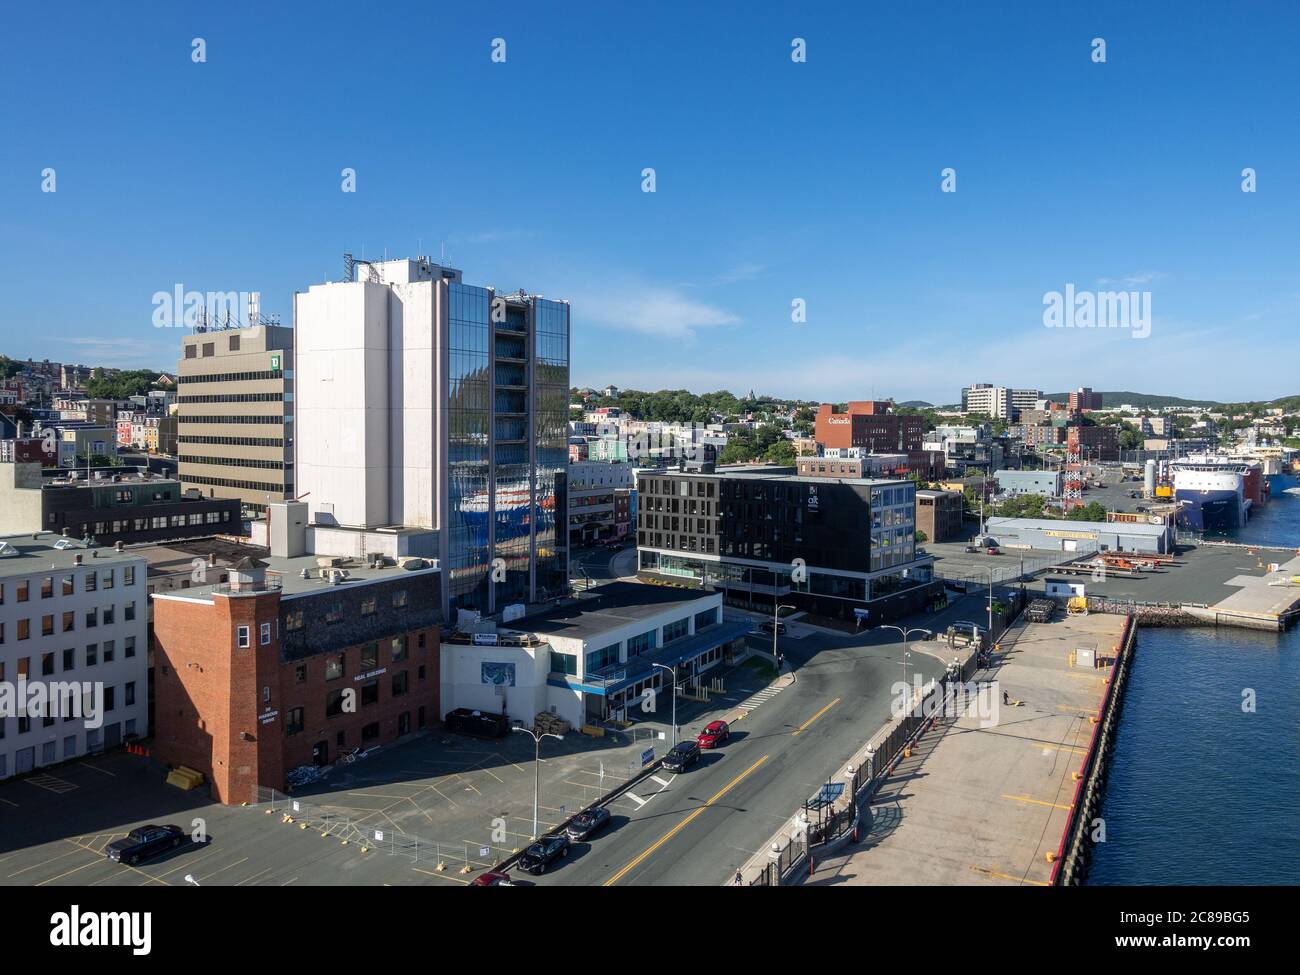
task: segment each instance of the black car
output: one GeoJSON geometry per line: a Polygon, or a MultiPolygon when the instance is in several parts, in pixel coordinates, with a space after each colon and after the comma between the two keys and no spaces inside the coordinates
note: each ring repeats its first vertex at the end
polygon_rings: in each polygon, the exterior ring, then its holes
{"type": "Polygon", "coordinates": [[[186,839],[186,832],[180,826],[168,825],[146,825],[133,830],[123,839],[112,842],[105,848],[105,854],[110,861],[126,864],[134,864],[153,856],[165,850],[179,847],[186,839]]]}
{"type": "Polygon", "coordinates": [[[768,633],[772,633],[775,626],[776,635],[784,635],[786,632],[786,624],[779,622],[766,621],[761,624],[761,629],[768,633]]]}
{"type": "Polygon", "coordinates": [[[577,842],[586,841],[606,827],[611,822],[611,815],[608,809],[603,807],[599,807],[584,811],[573,819],[566,829],[566,834],[571,841],[577,842]]]}
{"type": "Polygon", "coordinates": [[[570,845],[570,841],[567,835],[560,834],[543,838],[529,846],[520,856],[518,863],[519,868],[535,875],[541,875],[552,862],[567,855],[570,845]]]}
{"type": "Polygon", "coordinates": [[[701,753],[698,743],[694,740],[680,742],[674,746],[663,759],[662,766],[666,770],[674,772],[683,772],[691,766],[699,761],[701,753]]]}

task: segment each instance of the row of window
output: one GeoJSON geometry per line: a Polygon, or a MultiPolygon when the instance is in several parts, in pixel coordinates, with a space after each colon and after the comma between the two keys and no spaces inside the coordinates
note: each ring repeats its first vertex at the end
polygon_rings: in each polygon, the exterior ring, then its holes
{"type": "MultiPolygon", "coordinates": [[[[95,628],[101,624],[105,626],[115,625],[116,619],[116,607],[111,605],[101,609],[96,608],[84,609],[84,625],[86,629],[95,628]]],[[[17,641],[26,641],[34,635],[33,620],[28,618],[21,618],[14,621],[14,636],[17,641]]],[[[56,618],[54,614],[47,614],[40,617],[40,636],[45,637],[56,635],[56,618]]],[[[62,615],[60,632],[66,633],[76,631],[76,612],[66,610],[62,615]]],[[[123,604],[123,619],[128,622],[136,619],[136,605],[133,601],[123,604]]],[[[5,621],[0,621],[0,645],[5,644],[7,636],[5,621]]]]}
{"type": "Polygon", "coordinates": [[[284,373],[279,370],[266,370],[242,372],[184,376],[177,376],[177,384],[185,384],[219,382],[235,382],[265,380],[276,380],[284,377],[284,373]]]}
{"type": "Polygon", "coordinates": [[[231,510],[222,510],[170,515],[128,519],[117,519],[66,525],[69,532],[77,536],[114,534],[188,526],[213,525],[231,521],[231,510]]]}
{"type": "Polygon", "coordinates": [[[183,404],[187,403],[196,404],[203,403],[207,404],[243,402],[282,402],[293,394],[275,393],[240,393],[179,396],[177,402],[183,404]]]}
{"type": "MultiPolygon", "coordinates": [[[[102,709],[97,709],[91,693],[88,689],[82,701],[78,703],[74,694],[69,693],[57,702],[52,702],[46,710],[57,713],[16,717],[16,735],[25,735],[34,729],[33,721],[38,721],[40,729],[52,727],[61,719],[64,723],[79,720],[91,713],[105,715],[117,709],[117,685],[103,685],[102,709]]],[[[133,707],[136,703],[136,682],[126,682],[122,687],[122,707],[133,707]]],[[[0,740],[6,739],[8,719],[0,713],[0,740]]],[[[134,733],[133,722],[127,733],[134,733]]]]}
{"type": "MultiPolygon", "coordinates": [[[[345,621],[348,617],[346,605],[342,600],[331,603],[326,609],[325,618],[326,623],[333,624],[345,621]]],[[[286,615],[286,629],[291,631],[302,629],[305,623],[304,611],[300,609],[290,609],[286,615]]],[[[391,591],[389,602],[392,609],[400,609],[408,605],[408,592],[404,589],[391,591]]],[[[371,596],[362,600],[360,607],[360,614],[363,618],[377,614],[378,601],[376,596],[371,596]]]]}
{"type": "MultiPolygon", "coordinates": [[[[117,641],[107,640],[101,644],[89,643],[81,650],[82,662],[80,667],[77,662],[77,648],[67,648],[58,653],[52,651],[42,653],[38,659],[39,675],[34,675],[32,671],[33,657],[20,657],[15,660],[14,680],[30,679],[34,676],[47,677],[54,676],[58,673],[68,674],[86,667],[92,667],[115,662],[117,653],[117,641]]],[[[124,639],[122,645],[123,660],[136,657],[136,637],[130,636],[124,639]]],[[[0,660],[0,681],[5,681],[5,663],[0,660]]]]}
{"type": "Polygon", "coordinates": [[[280,470],[293,466],[290,462],[244,458],[213,457],[190,455],[179,455],[177,459],[181,464],[194,464],[280,470]]]}
{"type": "Polygon", "coordinates": [[[272,424],[276,425],[293,421],[292,417],[288,417],[277,414],[255,415],[196,415],[180,413],[177,417],[178,423],[213,424],[272,424]]]}
{"type": "Polygon", "coordinates": [[[638,534],[638,544],[645,547],[662,548],[673,550],[694,552],[698,551],[704,554],[715,554],[715,538],[711,535],[700,538],[694,535],[676,535],[669,533],[641,531],[638,534]]]}
{"type": "Polygon", "coordinates": [[[277,495],[281,494],[292,495],[294,485],[291,481],[287,481],[283,484],[275,484],[264,482],[248,481],[237,479],[222,478],[186,473],[183,480],[188,484],[198,484],[261,492],[269,492],[277,495]]]}
{"type": "Polygon", "coordinates": [[[210,436],[187,436],[183,435],[178,437],[178,442],[184,444],[202,444],[248,446],[273,447],[279,448],[285,446],[284,438],[242,437],[210,436]]]}
{"type": "MultiPolygon", "coordinates": [[[[0,605],[5,605],[7,589],[12,588],[14,601],[20,603],[29,601],[34,587],[39,590],[40,598],[45,599],[54,597],[57,580],[60,595],[65,596],[73,595],[76,590],[76,576],[82,575],[82,592],[93,592],[100,588],[107,590],[115,587],[119,572],[115,567],[101,572],[91,571],[22,579],[12,583],[0,582],[0,605]]],[[[130,586],[135,584],[135,566],[122,566],[121,570],[123,586],[130,586]]]]}

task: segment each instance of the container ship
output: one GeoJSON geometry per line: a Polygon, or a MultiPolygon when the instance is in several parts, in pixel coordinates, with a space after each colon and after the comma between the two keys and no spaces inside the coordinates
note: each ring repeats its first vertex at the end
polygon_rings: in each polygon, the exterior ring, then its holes
{"type": "Polygon", "coordinates": [[[1172,462],[1174,498],[1179,504],[1178,522],[1179,528],[1212,532],[1231,531],[1244,526],[1254,508],[1263,505],[1269,498],[1269,481],[1263,476],[1262,465],[1256,461],[1211,454],[1193,454],[1172,462]]]}

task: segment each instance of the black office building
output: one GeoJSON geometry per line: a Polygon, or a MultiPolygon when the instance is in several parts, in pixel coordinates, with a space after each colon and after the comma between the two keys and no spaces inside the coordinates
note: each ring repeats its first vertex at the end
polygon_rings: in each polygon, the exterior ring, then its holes
{"type": "Polygon", "coordinates": [[[939,596],[942,585],[934,581],[931,558],[915,547],[915,484],[909,480],[800,477],[787,467],[720,468],[704,464],[672,471],[638,473],[638,573],[644,581],[722,588],[727,604],[770,612],[774,600],[820,616],[851,621],[864,610],[868,626],[925,609],[939,596]]]}

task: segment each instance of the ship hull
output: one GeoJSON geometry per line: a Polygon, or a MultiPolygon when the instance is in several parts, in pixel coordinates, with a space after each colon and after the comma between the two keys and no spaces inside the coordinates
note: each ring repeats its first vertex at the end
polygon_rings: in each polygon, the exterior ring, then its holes
{"type": "Polygon", "coordinates": [[[1237,492],[1225,490],[1218,491],[1176,490],[1175,497],[1180,503],[1177,519],[1179,527],[1188,530],[1213,532],[1230,531],[1240,528],[1244,519],[1242,497],[1237,492]]]}

